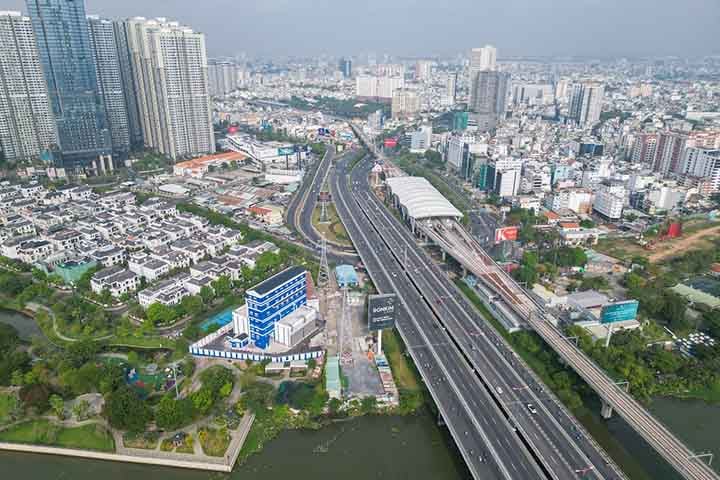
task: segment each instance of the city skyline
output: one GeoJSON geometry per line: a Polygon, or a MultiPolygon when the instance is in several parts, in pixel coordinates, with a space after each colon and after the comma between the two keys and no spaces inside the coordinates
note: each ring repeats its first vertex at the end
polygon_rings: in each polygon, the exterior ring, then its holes
{"type": "MultiPolygon", "coordinates": [[[[406,56],[450,55],[487,43],[500,47],[504,57],[525,56],[569,56],[592,57],[643,56],[700,56],[720,53],[713,35],[715,24],[720,12],[720,4],[709,0],[690,0],[686,2],[672,2],[659,8],[656,1],[638,0],[632,3],[560,0],[549,4],[519,0],[504,2],[493,0],[482,5],[466,0],[458,0],[439,10],[435,3],[398,0],[390,3],[371,0],[360,12],[347,2],[273,0],[269,2],[254,1],[241,4],[227,0],[212,0],[209,5],[186,0],[147,2],[131,0],[120,3],[103,0],[87,0],[86,5],[88,13],[114,18],[139,16],[175,18],[208,35],[209,56],[232,56],[245,52],[257,56],[356,55],[371,51],[406,56]],[[228,19],[237,19],[233,26],[228,19]],[[351,13],[352,23],[346,20],[351,13]]],[[[7,0],[2,9],[26,11],[24,0],[7,0]]]]}

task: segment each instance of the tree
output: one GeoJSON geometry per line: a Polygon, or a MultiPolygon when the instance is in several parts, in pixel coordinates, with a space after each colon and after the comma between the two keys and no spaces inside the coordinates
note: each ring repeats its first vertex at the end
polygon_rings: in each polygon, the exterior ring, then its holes
{"type": "Polygon", "coordinates": [[[377,401],[376,397],[372,396],[367,396],[362,399],[361,404],[361,409],[362,413],[367,414],[371,413],[375,411],[377,405],[377,401]]]}
{"type": "Polygon", "coordinates": [[[54,394],[50,396],[49,401],[50,406],[54,413],[60,420],[64,420],[64,403],[63,399],[58,395],[54,394]]]}
{"type": "Polygon", "coordinates": [[[214,403],[215,399],[213,393],[209,388],[204,387],[197,391],[193,393],[191,397],[194,408],[201,414],[207,414],[212,407],[214,403]]]}
{"type": "Polygon", "coordinates": [[[63,372],[60,376],[61,384],[65,387],[70,389],[75,396],[89,393],[99,388],[103,373],[102,369],[97,367],[94,362],[88,362],[78,369],[70,368],[63,372]]]}
{"type": "Polygon", "coordinates": [[[668,323],[671,329],[682,330],[687,328],[686,313],[687,305],[687,301],[681,296],[671,292],[666,292],[663,299],[664,301],[664,318],[668,323]]]}
{"type": "Polygon", "coordinates": [[[720,312],[713,310],[704,314],[703,315],[703,319],[704,327],[709,334],[714,337],[720,339],[720,312]]]}
{"type": "Polygon", "coordinates": [[[193,402],[189,399],[181,399],[177,400],[170,396],[164,396],[161,400],[158,406],[155,416],[156,421],[159,427],[168,430],[175,430],[191,422],[194,415],[194,409],[193,402]]]}
{"type": "Polygon", "coordinates": [[[233,389],[233,384],[230,382],[224,384],[221,388],[218,393],[221,398],[227,398],[231,393],[233,389]]]}
{"type": "Polygon", "coordinates": [[[631,272],[625,274],[623,281],[624,284],[631,292],[640,289],[644,284],[644,280],[641,276],[631,272]]]}
{"type": "Polygon", "coordinates": [[[182,309],[188,314],[193,317],[199,315],[204,309],[204,305],[202,297],[194,295],[190,295],[182,298],[181,303],[182,309]]]}
{"type": "Polygon", "coordinates": [[[147,308],[147,319],[154,326],[171,324],[177,317],[175,310],[167,306],[160,303],[154,303],[147,308]]]}
{"type": "Polygon", "coordinates": [[[211,288],[207,286],[203,286],[200,291],[199,294],[203,302],[207,305],[208,305],[214,300],[215,296],[215,294],[211,288]]]}
{"type": "Polygon", "coordinates": [[[113,303],[113,297],[111,293],[108,289],[104,289],[101,293],[99,299],[100,303],[104,305],[109,305],[113,303]]]}
{"type": "Polygon", "coordinates": [[[580,227],[584,228],[589,229],[595,228],[596,225],[595,224],[592,220],[584,219],[579,223],[580,227]]]}
{"type": "Polygon", "coordinates": [[[140,358],[138,353],[136,351],[132,350],[132,351],[128,352],[127,357],[128,362],[131,366],[135,367],[139,366],[140,362],[140,358]]]}
{"type": "Polygon", "coordinates": [[[598,277],[584,277],[579,287],[579,291],[596,290],[603,290],[609,288],[609,284],[608,280],[604,277],[596,276],[598,277]]]}
{"type": "Polygon", "coordinates": [[[232,293],[232,283],[231,279],[227,276],[223,275],[216,280],[211,283],[211,285],[215,293],[216,298],[221,298],[226,296],[232,293]]]}
{"type": "Polygon", "coordinates": [[[513,275],[516,280],[521,283],[525,283],[527,288],[532,288],[537,281],[538,277],[537,272],[534,267],[526,265],[522,265],[521,267],[513,271],[513,275]]]}
{"type": "Polygon", "coordinates": [[[99,347],[97,343],[91,340],[82,340],[80,341],[71,343],[67,348],[66,351],[67,358],[72,365],[77,368],[86,363],[95,357],[99,351],[99,347]]]}
{"type": "Polygon", "coordinates": [[[433,167],[438,168],[443,165],[442,156],[439,152],[432,150],[427,150],[424,155],[425,158],[433,167]]]}
{"type": "Polygon", "coordinates": [[[14,386],[23,386],[24,384],[24,377],[23,372],[19,370],[16,370],[12,372],[11,380],[11,384],[14,386]]]}
{"type": "Polygon", "coordinates": [[[109,394],[106,399],[103,413],[112,427],[122,430],[126,430],[133,433],[138,433],[144,430],[152,415],[150,408],[138,396],[136,392],[126,385],[123,385],[115,391],[109,394]]]}
{"type": "Polygon", "coordinates": [[[49,388],[43,384],[36,384],[34,385],[24,386],[20,391],[20,398],[25,406],[26,407],[36,409],[38,413],[46,412],[50,406],[49,402],[50,394],[49,388]]]}
{"type": "Polygon", "coordinates": [[[335,417],[339,414],[342,403],[339,399],[335,398],[332,398],[328,403],[328,412],[331,417],[335,417]]]}
{"type": "Polygon", "coordinates": [[[89,416],[90,409],[90,405],[88,401],[83,399],[76,403],[73,407],[73,413],[77,421],[81,421],[86,420],[89,416]]]}
{"type": "Polygon", "coordinates": [[[631,264],[640,266],[641,267],[646,270],[649,267],[650,263],[649,259],[646,257],[638,255],[634,256],[633,256],[631,260],[631,264]]]}

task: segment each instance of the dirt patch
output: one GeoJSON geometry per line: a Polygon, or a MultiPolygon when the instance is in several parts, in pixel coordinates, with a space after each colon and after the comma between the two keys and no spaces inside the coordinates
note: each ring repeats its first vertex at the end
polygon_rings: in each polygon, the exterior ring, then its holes
{"type": "Polygon", "coordinates": [[[702,247],[708,247],[711,245],[708,241],[710,236],[720,233],[720,226],[716,226],[711,228],[699,231],[685,237],[660,245],[662,249],[649,255],[648,258],[652,263],[660,262],[667,259],[690,250],[702,247]]]}

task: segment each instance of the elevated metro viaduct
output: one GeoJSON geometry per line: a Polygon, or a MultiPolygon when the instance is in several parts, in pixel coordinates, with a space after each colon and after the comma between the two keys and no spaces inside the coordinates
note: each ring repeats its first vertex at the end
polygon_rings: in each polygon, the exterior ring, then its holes
{"type": "Polygon", "coordinates": [[[463,268],[465,272],[470,272],[479,280],[484,303],[500,322],[513,321],[533,329],[598,395],[602,402],[602,415],[608,419],[614,410],[653,448],[684,477],[690,479],[719,480],[720,476],[694,452],[689,448],[629,394],[627,382],[617,383],[563,335],[558,326],[558,319],[545,310],[543,306],[523,289],[501,268],[494,261],[457,221],[456,210],[431,184],[408,177],[394,177],[386,180],[387,194],[413,232],[425,242],[435,245],[455,259],[463,268]],[[424,204],[420,198],[426,194],[429,198],[428,203],[424,204]]]}

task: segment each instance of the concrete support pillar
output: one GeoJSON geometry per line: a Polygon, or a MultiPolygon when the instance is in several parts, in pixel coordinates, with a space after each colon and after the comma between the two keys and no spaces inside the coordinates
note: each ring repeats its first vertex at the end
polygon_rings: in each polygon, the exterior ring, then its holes
{"type": "Polygon", "coordinates": [[[444,263],[446,260],[446,255],[447,255],[445,250],[442,250],[442,259],[444,263]]]}
{"type": "Polygon", "coordinates": [[[601,414],[602,418],[606,419],[606,420],[612,417],[613,411],[613,410],[612,406],[607,403],[603,400],[602,399],[601,414]]]}

